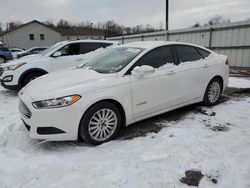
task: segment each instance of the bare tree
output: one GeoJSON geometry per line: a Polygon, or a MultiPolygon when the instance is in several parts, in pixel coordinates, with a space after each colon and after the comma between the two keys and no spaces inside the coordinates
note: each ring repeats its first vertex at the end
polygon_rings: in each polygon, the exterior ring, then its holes
{"type": "Polygon", "coordinates": [[[104,24],[100,22],[98,22],[96,26],[97,29],[100,30],[104,30],[104,24]]]}
{"type": "Polygon", "coordinates": [[[20,26],[21,25],[23,24],[19,21],[9,21],[11,22],[7,22],[6,25],[6,31],[8,31],[16,28],[20,26]]]}
{"type": "Polygon", "coordinates": [[[208,22],[208,25],[213,25],[226,23],[230,23],[232,21],[229,19],[227,19],[220,15],[216,15],[211,18],[210,19],[208,22]]]}
{"type": "Polygon", "coordinates": [[[165,23],[161,22],[159,24],[159,30],[162,31],[164,30],[164,24],[165,23]]]}
{"type": "Polygon", "coordinates": [[[149,24],[148,24],[144,27],[146,28],[142,30],[146,30],[144,31],[148,33],[150,32],[154,32],[156,30],[149,24]]]}
{"type": "Polygon", "coordinates": [[[132,28],[130,27],[125,27],[124,30],[126,35],[130,35],[132,32],[132,28]]]}
{"type": "Polygon", "coordinates": [[[195,27],[200,27],[201,26],[199,22],[195,23],[192,27],[194,28],[195,27]]]}
{"type": "Polygon", "coordinates": [[[4,32],[3,31],[3,25],[1,21],[0,23],[0,33],[4,32]]]}
{"type": "MultiPolygon", "coordinates": [[[[58,24],[54,24],[53,20],[49,19],[43,22],[43,23],[48,26],[52,28],[75,29],[83,29],[96,30],[103,31],[106,37],[110,37],[122,35],[139,34],[143,33],[147,33],[157,31],[159,31],[149,24],[147,24],[144,26],[139,24],[133,27],[126,27],[113,21],[114,20],[109,20],[103,23],[102,22],[98,22],[95,24],[88,20],[82,21],[78,23],[73,23],[68,21],[64,19],[60,19],[57,23],[58,24]]],[[[6,24],[6,30],[10,30],[17,27],[23,23],[16,21],[12,21],[7,23],[6,24]]],[[[1,22],[0,24],[0,33],[3,29],[1,22]]],[[[160,29],[163,28],[163,24],[160,24],[160,29]]]]}
{"type": "Polygon", "coordinates": [[[49,19],[45,21],[44,24],[50,27],[55,28],[56,27],[52,19],[49,19]]]}
{"type": "Polygon", "coordinates": [[[66,20],[62,19],[60,19],[57,24],[57,27],[60,28],[70,28],[71,26],[70,22],[66,20]]]}
{"type": "Polygon", "coordinates": [[[143,33],[143,25],[136,25],[136,26],[132,28],[133,34],[138,34],[143,33]]]}
{"type": "Polygon", "coordinates": [[[94,25],[91,21],[88,20],[80,22],[77,26],[81,28],[93,28],[93,24],[94,25]]]}
{"type": "Polygon", "coordinates": [[[108,37],[113,36],[123,35],[124,31],[124,26],[118,24],[113,21],[114,20],[110,20],[106,22],[103,25],[103,30],[105,31],[105,35],[108,37]]]}

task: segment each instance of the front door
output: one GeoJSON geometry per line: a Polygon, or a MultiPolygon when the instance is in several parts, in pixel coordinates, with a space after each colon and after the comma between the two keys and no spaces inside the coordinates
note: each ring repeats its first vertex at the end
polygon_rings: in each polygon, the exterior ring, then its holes
{"type": "Polygon", "coordinates": [[[130,79],[132,93],[133,111],[133,118],[138,119],[148,115],[162,111],[177,104],[179,95],[179,78],[177,72],[178,66],[175,65],[175,61],[173,55],[172,47],[168,46],[158,47],[159,48],[154,49],[146,54],[132,66],[132,69],[137,66],[147,65],[151,66],[155,68],[155,72],[138,78],[131,74],[130,79]]]}
{"type": "Polygon", "coordinates": [[[81,64],[83,60],[82,56],[80,52],[80,43],[76,43],[74,44],[70,44],[65,46],[58,50],[59,51],[61,52],[61,56],[57,57],[51,57],[52,59],[52,63],[53,71],[54,71],[70,67],[73,67],[81,64]]]}

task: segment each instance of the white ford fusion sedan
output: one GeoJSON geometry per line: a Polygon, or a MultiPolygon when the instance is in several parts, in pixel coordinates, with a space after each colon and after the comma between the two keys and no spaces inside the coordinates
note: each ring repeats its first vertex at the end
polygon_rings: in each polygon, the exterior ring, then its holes
{"type": "Polygon", "coordinates": [[[229,64],[226,56],[217,54],[200,46],[185,43],[169,42],[158,42],[139,42],[113,47],[104,51],[90,60],[82,66],[49,74],[34,80],[19,92],[20,103],[19,108],[24,124],[29,131],[30,137],[34,139],[53,141],[72,140],[76,140],[80,138],[91,144],[96,145],[109,141],[115,137],[122,126],[127,126],[135,122],[178,108],[194,103],[203,102],[209,106],[217,104],[222,92],[224,91],[228,83],[229,73],[229,64]]]}

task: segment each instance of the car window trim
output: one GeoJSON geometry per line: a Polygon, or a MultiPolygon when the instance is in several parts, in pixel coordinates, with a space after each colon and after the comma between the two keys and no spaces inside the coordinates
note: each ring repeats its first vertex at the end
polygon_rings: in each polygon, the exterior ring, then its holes
{"type": "Polygon", "coordinates": [[[195,48],[201,56],[203,60],[204,59],[207,57],[205,57],[201,54],[199,50],[202,50],[206,52],[210,55],[212,53],[208,51],[199,47],[195,47],[195,48]]]}

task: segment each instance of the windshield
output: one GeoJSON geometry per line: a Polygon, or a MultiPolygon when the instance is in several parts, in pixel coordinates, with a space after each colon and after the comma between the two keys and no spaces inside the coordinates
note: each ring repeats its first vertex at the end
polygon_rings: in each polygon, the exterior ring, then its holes
{"type": "Polygon", "coordinates": [[[55,44],[54,45],[49,48],[48,48],[45,50],[40,52],[39,54],[40,56],[44,56],[48,54],[50,52],[55,50],[55,49],[63,44],[64,43],[60,42],[55,44]]]}
{"type": "Polygon", "coordinates": [[[86,68],[94,70],[100,73],[108,74],[111,73],[115,73],[120,71],[125,67],[137,56],[145,49],[140,48],[122,47],[117,47],[115,48],[111,48],[106,50],[102,53],[97,55],[88,61],[86,61],[88,62],[79,68],[86,68]]]}

